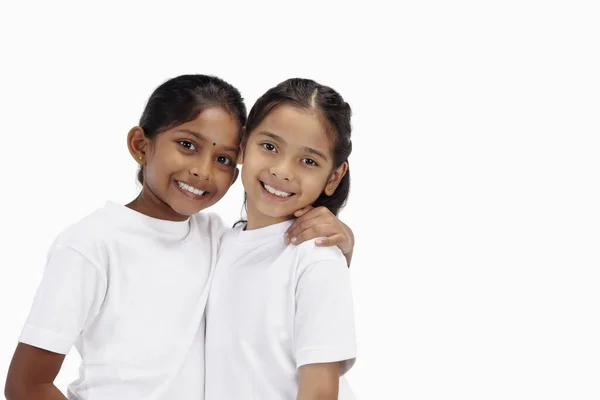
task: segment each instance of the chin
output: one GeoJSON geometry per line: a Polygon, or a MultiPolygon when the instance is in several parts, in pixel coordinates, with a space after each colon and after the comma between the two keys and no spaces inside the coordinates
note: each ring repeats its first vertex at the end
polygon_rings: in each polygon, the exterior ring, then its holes
{"type": "Polygon", "coordinates": [[[197,213],[210,207],[220,200],[224,195],[216,196],[212,194],[207,197],[199,199],[190,199],[186,198],[182,199],[176,199],[171,206],[172,209],[180,215],[191,216],[197,213]]]}
{"type": "Polygon", "coordinates": [[[259,208],[260,213],[268,217],[273,218],[286,218],[292,216],[297,209],[298,208],[291,209],[288,207],[283,208],[270,206],[264,205],[259,208]]]}
{"type": "Polygon", "coordinates": [[[189,217],[201,211],[205,208],[207,208],[208,207],[204,204],[195,206],[189,205],[175,204],[170,207],[174,210],[173,211],[180,215],[189,217]]]}
{"type": "Polygon", "coordinates": [[[197,213],[199,211],[195,211],[188,208],[176,207],[171,207],[174,212],[179,215],[185,217],[189,217],[197,213]]]}

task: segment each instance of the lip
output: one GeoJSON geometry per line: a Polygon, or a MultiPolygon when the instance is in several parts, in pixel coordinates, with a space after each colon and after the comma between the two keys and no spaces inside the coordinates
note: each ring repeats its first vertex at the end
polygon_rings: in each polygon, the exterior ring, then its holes
{"type": "Polygon", "coordinates": [[[186,182],[182,181],[174,181],[173,184],[180,192],[189,197],[196,200],[204,199],[211,195],[211,192],[207,191],[202,188],[198,187],[198,185],[192,185],[186,182]],[[201,196],[198,195],[194,193],[188,191],[180,187],[177,182],[180,182],[185,184],[199,189],[204,191],[206,193],[201,196]]]}
{"type": "Polygon", "coordinates": [[[266,184],[276,189],[277,190],[282,191],[288,193],[292,193],[292,195],[284,198],[275,195],[266,190],[264,186],[262,186],[266,183],[258,179],[258,181],[261,191],[262,194],[269,199],[282,202],[291,199],[294,195],[295,197],[295,193],[291,191],[285,190],[277,186],[267,183],[266,184]]]}

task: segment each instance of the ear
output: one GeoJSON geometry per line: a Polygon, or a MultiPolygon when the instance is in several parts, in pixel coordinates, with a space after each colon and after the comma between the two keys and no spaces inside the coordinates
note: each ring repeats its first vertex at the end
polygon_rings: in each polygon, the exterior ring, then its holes
{"type": "Polygon", "coordinates": [[[238,153],[238,158],[237,156],[236,164],[240,165],[243,164],[244,154],[244,148],[241,144],[240,147],[240,149],[238,153]]]}
{"type": "Polygon", "coordinates": [[[146,156],[148,145],[148,138],[145,137],[144,130],[140,127],[135,125],[129,132],[127,136],[127,142],[128,148],[130,153],[134,159],[138,164],[143,165],[146,163],[146,156]]]}
{"type": "Polygon", "coordinates": [[[234,174],[232,179],[231,184],[230,186],[234,184],[236,181],[239,175],[239,168],[236,167],[234,171],[234,174]]]}
{"type": "Polygon", "coordinates": [[[240,143],[238,155],[238,157],[236,161],[237,164],[243,164],[243,162],[244,154],[247,142],[246,130],[245,126],[243,127],[242,128],[242,139],[240,143]]]}
{"type": "Polygon", "coordinates": [[[345,175],[348,169],[348,164],[345,160],[338,168],[334,169],[329,180],[328,180],[327,184],[324,189],[324,193],[328,196],[332,196],[339,185],[342,179],[345,175]]]}

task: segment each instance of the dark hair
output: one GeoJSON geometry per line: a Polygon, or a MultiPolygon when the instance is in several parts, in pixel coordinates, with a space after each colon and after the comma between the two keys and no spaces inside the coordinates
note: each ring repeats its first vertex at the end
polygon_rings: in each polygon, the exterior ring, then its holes
{"type": "MultiPolygon", "coordinates": [[[[351,106],[345,102],[341,95],[333,89],[308,79],[294,78],[285,81],[269,90],[256,101],[249,113],[243,140],[247,140],[248,136],[275,107],[282,104],[287,104],[298,108],[314,110],[319,114],[333,142],[334,168],[338,168],[343,162],[347,162],[352,150],[351,133],[351,106]]],[[[314,207],[323,206],[328,208],[335,216],[345,204],[349,195],[350,187],[350,172],[349,168],[333,195],[329,196],[322,193],[313,204],[314,207]]]]}
{"type": "MultiPolygon", "coordinates": [[[[242,96],[236,88],[218,77],[196,74],[194,75],[184,75],[168,80],[156,88],[148,100],[139,122],[139,126],[143,129],[145,137],[152,139],[159,133],[194,119],[205,109],[216,106],[221,107],[229,112],[238,120],[240,127],[240,140],[242,132],[242,127],[246,124],[247,112],[242,96]]],[[[143,168],[139,168],[138,181],[143,184],[143,168]]]]}

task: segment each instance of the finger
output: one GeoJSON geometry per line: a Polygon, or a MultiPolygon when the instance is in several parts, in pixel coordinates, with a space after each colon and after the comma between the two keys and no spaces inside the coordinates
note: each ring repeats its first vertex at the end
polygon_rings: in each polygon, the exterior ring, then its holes
{"type": "Polygon", "coordinates": [[[323,207],[316,207],[318,208],[313,208],[309,210],[301,216],[297,218],[294,222],[297,224],[304,223],[304,222],[315,218],[319,218],[322,223],[330,223],[338,218],[330,212],[327,208],[323,207]]]}
{"type": "Polygon", "coordinates": [[[329,215],[325,214],[321,211],[317,211],[317,209],[312,209],[300,217],[296,218],[290,226],[286,231],[292,237],[292,232],[298,233],[302,230],[306,229],[312,225],[316,225],[322,223],[332,223],[335,218],[333,214],[329,215]]]}
{"type": "Polygon", "coordinates": [[[333,216],[333,215],[328,208],[321,206],[316,207],[308,206],[304,208],[306,208],[311,207],[308,209],[308,213],[312,216],[317,215],[329,215],[333,216]]]}
{"type": "Polygon", "coordinates": [[[290,238],[290,243],[296,245],[312,239],[317,239],[321,245],[328,246],[339,246],[342,251],[347,251],[353,247],[352,240],[345,232],[340,232],[340,230],[328,225],[315,225],[301,232],[296,236],[290,238]]]}
{"type": "Polygon", "coordinates": [[[325,216],[328,215],[334,217],[335,217],[331,211],[325,207],[321,206],[317,207],[313,207],[309,205],[309,206],[303,208],[297,211],[296,210],[295,216],[298,217],[309,214],[311,217],[317,215],[321,215],[325,216]],[[296,215],[296,213],[300,214],[302,215],[296,215]]]}
{"type": "Polygon", "coordinates": [[[344,255],[351,249],[350,243],[345,235],[341,234],[336,234],[331,236],[323,238],[320,238],[315,241],[315,245],[319,247],[325,247],[338,246],[344,255]]]}
{"type": "Polygon", "coordinates": [[[306,229],[293,236],[290,236],[290,243],[297,245],[306,241],[317,238],[326,237],[336,234],[337,232],[333,231],[326,225],[313,225],[306,229]]]}
{"type": "Polygon", "coordinates": [[[286,233],[288,233],[290,239],[294,237],[298,237],[301,233],[314,227],[322,225],[330,227],[333,232],[330,233],[340,232],[344,231],[343,227],[333,218],[326,217],[318,215],[311,217],[307,214],[302,217],[295,220],[293,224],[289,227],[286,233]]]}
{"type": "Polygon", "coordinates": [[[298,210],[294,212],[294,216],[296,217],[300,217],[304,215],[310,211],[314,208],[312,205],[309,205],[305,207],[298,210]]]}

